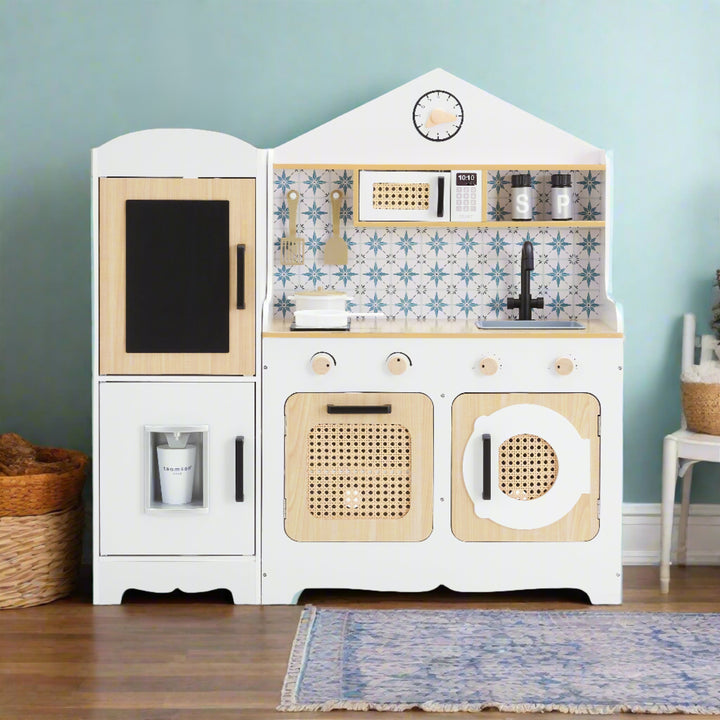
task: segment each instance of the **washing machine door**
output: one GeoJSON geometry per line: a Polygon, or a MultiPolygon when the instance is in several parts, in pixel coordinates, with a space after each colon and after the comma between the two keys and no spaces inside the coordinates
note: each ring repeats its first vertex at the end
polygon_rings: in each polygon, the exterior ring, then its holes
{"type": "MultiPolygon", "coordinates": [[[[599,494],[598,470],[599,448],[598,437],[579,432],[576,419],[566,415],[562,405],[553,408],[553,402],[512,402],[512,395],[505,395],[502,407],[490,401],[484,408],[475,401],[470,415],[466,414],[466,424],[471,426],[460,457],[462,486],[474,520],[489,521],[492,525],[512,530],[531,531],[554,525],[582,503],[587,504],[590,493],[599,494]]],[[[455,532],[456,502],[461,501],[454,486],[453,505],[453,528],[455,532]]],[[[597,406],[597,399],[585,394],[578,394],[591,399],[588,407],[597,406]]],[[[583,515],[596,523],[597,515],[583,511],[583,515]]],[[[561,533],[551,539],[578,539],[561,533]]],[[[585,540],[591,530],[580,530],[585,540]]],[[[489,539],[481,536],[462,539],[489,539]]],[[[529,393],[523,399],[533,399],[529,393]]]]}

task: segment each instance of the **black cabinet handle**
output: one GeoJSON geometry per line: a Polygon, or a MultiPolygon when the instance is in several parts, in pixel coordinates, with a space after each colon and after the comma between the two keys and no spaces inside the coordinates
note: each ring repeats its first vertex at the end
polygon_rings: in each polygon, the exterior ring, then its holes
{"type": "Polygon", "coordinates": [[[242,244],[237,244],[237,292],[236,303],[237,309],[245,309],[245,257],[246,245],[242,244]]]}
{"type": "Polygon", "coordinates": [[[235,502],[244,502],[244,474],[243,470],[244,464],[244,436],[237,436],[235,440],[235,502]]]}
{"type": "Polygon", "coordinates": [[[444,176],[438,176],[438,188],[437,211],[437,217],[440,218],[444,215],[444,190],[445,180],[444,176]]]}
{"type": "Polygon", "coordinates": [[[483,476],[482,499],[485,500],[491,500],[491,438],[490,434],[482,434],[483,450],[483,476]]]}
{"type": "Polygon", "coordinates": [[[390,404],[382,405],[350,405],[348,406],[327,404],[327,414],[390,414],[392,410],[392,406],[390,404]]]}

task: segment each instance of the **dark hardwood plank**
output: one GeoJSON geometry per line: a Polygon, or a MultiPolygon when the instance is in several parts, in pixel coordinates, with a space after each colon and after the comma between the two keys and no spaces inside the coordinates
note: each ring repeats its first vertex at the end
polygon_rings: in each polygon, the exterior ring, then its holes
{"type": "MultiPolygon", "coordinates": [[[[96,607],[90,603],[89,578],[85,577],[76,595],[41,607],[0,611],[0,720],[66,720],[247,720],[300,718],[330,720],[327,713],[276,713],[287,660],[301,610],[300,606],[233,606],[226,591],[191,595],[176,592],[164,596],[130,591],[122,606],[96,607]]],[[[720,612],[720,567],[673,568],[670,594],[659,595],[657,567],[629,567],[625,569],[623,605],[611,608],[590,606],[584,593],[569,590],[473,594],[455,593],[443,588],[427,593],[381,593],[350,591],[305,591],[301,604],[366,608],[501,608],[518,610],[567,609],[684,612],[720,612]]],[[[440,717],[459,720],[459,714],[432,714],[415,711],[384,714],[410,720],[440,717]]],[[[489,720],[500,720],[509,714],[486,711],[489,720]]],[[[368,714],[344,711],[340,716],[349,720],[368,714]]]]}

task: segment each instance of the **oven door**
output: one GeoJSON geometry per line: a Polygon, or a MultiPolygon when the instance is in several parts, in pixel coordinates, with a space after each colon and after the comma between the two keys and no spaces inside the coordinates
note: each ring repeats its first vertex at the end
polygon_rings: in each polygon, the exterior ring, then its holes
{"type": "Polygon", "coordinates": [[[586,393],[549,394],[467,394],[459,396],[453,404],[453,484],[452,507],[454,534],[464,540],[516,540],[569,541],[588,540],[595,536],[599,528],[598,508],[599,490],[599,403],[595,397],[586,393]]]}
{"type": "Polygon", "coordinates": [[[450,222],[451,171],[382,171],[360,170],[358,178],[359,188],[359,199],[356,220],[360,222],[450,222]]]}
{"type": "Polygon", "coordinates": [[[429,397],[420,393],[362,393],[297,393],[287,399],[285,407],[285,495],[286,511],[285,528],[288,536],[297,541],[422,541],[429,536],[432,528],[433,442],[433,405],[429,397]]]}

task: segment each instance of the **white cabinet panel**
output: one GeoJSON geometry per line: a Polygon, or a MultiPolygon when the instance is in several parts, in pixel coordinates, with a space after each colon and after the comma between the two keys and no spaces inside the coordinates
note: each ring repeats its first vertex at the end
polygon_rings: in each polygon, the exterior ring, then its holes
{"type": "Polygon", "coordinates": [[[255,383],[204,382],[200,383],[109,382],[99,385],[100,458],[99,463],[100,555],[254,555],[254,477],[255,383]],[[203,443],[205,481],[196,483],[204,494],[199,502],[172,507],[153,501],[153,492],[148,490],[148,475],[152,476],[154,446],[147,441],[147,427],[208,427],[203,443]],[[242,443],[242,472],[236,472],[236,448],[242,443]],[[238,485],[242,479],[243,500],[238,502],[238,485]]]}

